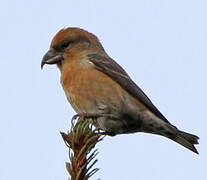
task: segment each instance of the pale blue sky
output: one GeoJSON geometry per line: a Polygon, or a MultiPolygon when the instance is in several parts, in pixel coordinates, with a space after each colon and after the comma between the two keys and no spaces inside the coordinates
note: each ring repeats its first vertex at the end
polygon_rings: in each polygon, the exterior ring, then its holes
{"type": "Polygon", "coordinates": [[[46,66],[43,71],[39,70],[42,57],[49,47],[52,38],[60,28],[71,26],[83,28],[97,35],[110,56],[123,66],[133,79],[145,92],[170,122],[185,131],[201,136],[199,148],[200,155],[195,154],[168,139],[158,136],[139,133],[131,135],[123,135],[112,138],[108,137],[98,145],[100,153],[98,157],[99,161],[97,165],[101,170],[91,179],[112,180],[172,180],[176,179],[199,180],[206,180],[207,150],[206,115],[207,85],[206,81],[207,73],[207,0],[193,0],[130,0],[126,1],[110,0],[99,1],[95,0],[50,0],[43,1],[37,0],[33,1],[23,0],[9,0],[0,2],[0,17],[1,21],[0,36],[0,68],[1,93],[0,134],[0,180],[10,180],[15,179],[28,180],[46,179],[54,180],[67,179],[67,174],[64,163],[68,160],[68,152],[58,131],[67,131],[70,127],[70,120],[74,113],[67,101],[59,82],[60,74],[56,66],[46,66]]]}

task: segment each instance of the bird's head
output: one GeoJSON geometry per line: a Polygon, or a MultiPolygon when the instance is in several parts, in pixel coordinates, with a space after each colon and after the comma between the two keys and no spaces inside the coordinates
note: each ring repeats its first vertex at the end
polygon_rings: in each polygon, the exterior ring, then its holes
{"type": "Polygon", "coordinates": [[[62,29],[56,34],[51,43],[49,51],[45,54],[42,60],[41,65],[41,69],[46,64],[55,64],[61,69],[62,66],[65,60],[69,58],[66,57],[71,57],[79,55],[82,53],[89,53],[100,52],[104,53],[104,50],[101,44],[96,36],[82,29],[76,28],[65,28],[67,29],[62,29]]]}

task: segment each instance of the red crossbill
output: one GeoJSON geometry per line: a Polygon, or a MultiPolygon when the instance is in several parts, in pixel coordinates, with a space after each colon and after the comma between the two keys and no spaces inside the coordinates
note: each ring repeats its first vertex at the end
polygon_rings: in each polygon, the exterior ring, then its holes
{"type": "Polygon", "coordinates": [[[120,65],[108,56],[103,47],[96,36],[82,29],[76,28],[67,28],[59,31],[53,39],[49,51],[44,56],[41,65],[42,68],[45,64],[56,64],[60,70],[61,74],[61,83],[69,102],[73,108],[79,115],[92,116],[97,116],[95,126],[103,130],[106,134],[111,135],[123,134],[141,132],[156,134],[166,137],[180,144],[198,154],[198,152],[193,144],[198,144],[198,137],[194,135],[181,131],[170,123],[152,103],[150,99],[145,94],[133,81],[120,65]]]}

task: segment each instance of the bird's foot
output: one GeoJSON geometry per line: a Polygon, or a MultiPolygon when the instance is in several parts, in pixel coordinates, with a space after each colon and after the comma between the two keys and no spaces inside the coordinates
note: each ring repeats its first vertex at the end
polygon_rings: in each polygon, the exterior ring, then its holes
{"type": "MultiPolygon", "coordinates": [[[[78,118],[81,120],[89,119],[93,119],[92,120],[94,124],[92,125],[94,125],[98,122],[96,122],[97,118],[104,117],[106,117],[112,119],[116,119],[116,117],[111,114],[97,113],[80,113],[82,114],[77,114],[73,116],[71,121],[72,125],[74,125],[74,121],[78,118]]],[[[108,131],[102,131],[104,130],[100,128],[96,128],[94,132],[101,135],[115,136],[116,134],[112,132],[108,131]]]]}
{"type": "Polygon", "coordinates": [[[72,121],[76,120],[80,115],[79,114],[75,114],[72,118],[72,121]]]}
{"type": "Polygon", "coordinates": [[[93,121],[94,120],[97,118],[105,116],[106,115],[104,115],[100,113],[80,113],[82,114],[77,114],[72,117],[71,123],[74,125],[74,122],[77,118],[81,120],[90,119],[90,117],[93,121]]]}
{"type": "Polygon", "coordinates": [[[97,133],[96,131],[97,134],[107,136],[105,135],[110,136],[115,136],[116,134],[112,132],[106,131],[99,131],[102,129],[97,129],[97,133]]]}

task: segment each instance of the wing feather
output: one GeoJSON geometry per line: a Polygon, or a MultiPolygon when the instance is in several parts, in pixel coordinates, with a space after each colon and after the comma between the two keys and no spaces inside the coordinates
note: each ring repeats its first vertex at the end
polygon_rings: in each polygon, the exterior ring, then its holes
{"type": "Polygon", "coordinates": [[[135,98],[142,102],[148,109],[161,119],[168,123],[170,122],[160,113],[160,112],[152,103],[151,101],[139,87],[133,82],[129,76],[120,65],[119,65],[112,59],[108,57],[103,56],[96,54],[89,54],[88,56],[90,61],[94,64],[96,69],[104,73],[109,76],[115,81],[124,89],[135,98]]]}

